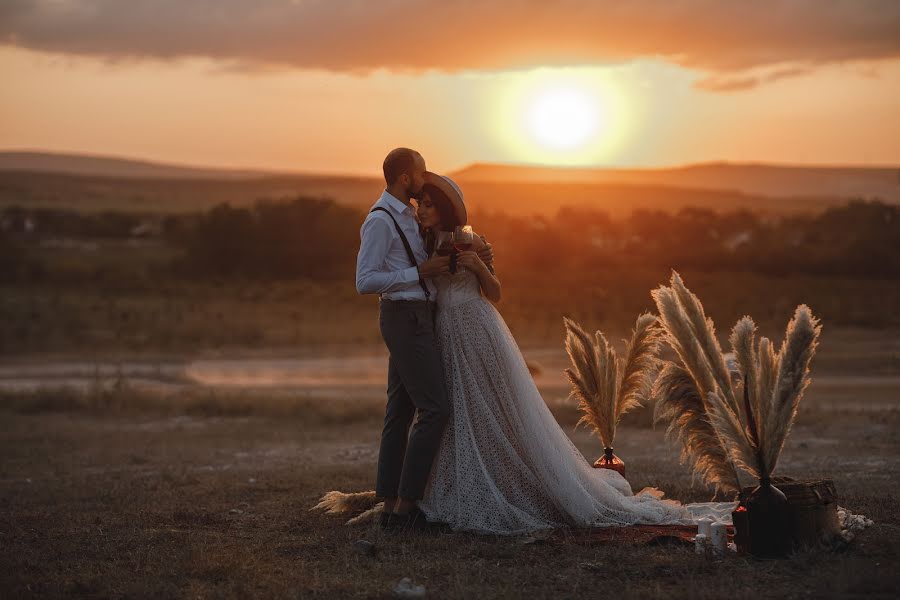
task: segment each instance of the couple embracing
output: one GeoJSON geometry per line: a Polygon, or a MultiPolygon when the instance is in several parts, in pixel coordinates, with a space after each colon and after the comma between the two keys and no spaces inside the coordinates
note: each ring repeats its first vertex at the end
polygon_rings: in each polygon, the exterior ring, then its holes
{"type": "Polygon", "coordinates": [[[561,428],[540,395],[515,340],[493,303],[500,300],[501,284],[494,270],[492,247],[476,234],[472,249],[459,253],[452,273],[451,258],[434,253],[440,234],[468,223],[463,192],[453,180],[427,171],[423,156],[412,150],[400,147],[388,153],[383,165],[386,188],[362,224],[355,283],[360,294],[380,294],[380,329],[389,353],[387,403],[379,453],[375,494],[385,501],[379,524],[386,529],[427,529],[437,526],[478,533],[511,535],[547,528],[693,523],[694,518],[685,506],[649,493],[633,494],[629,483],[615,470],[592,468],[561,428]]]}

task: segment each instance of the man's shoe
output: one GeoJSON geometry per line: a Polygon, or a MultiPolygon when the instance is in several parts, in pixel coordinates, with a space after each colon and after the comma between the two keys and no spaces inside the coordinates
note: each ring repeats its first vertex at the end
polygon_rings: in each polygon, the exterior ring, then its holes
{"type": "Polygon", "coordinates": [[[391,519],[393,528],[404,531],[411,531],[434,532],[440,529],[439,524],[428,521],[424,513],[417,507],[413,507],[407,514],[403,515],[393,514],[391,519]]]}

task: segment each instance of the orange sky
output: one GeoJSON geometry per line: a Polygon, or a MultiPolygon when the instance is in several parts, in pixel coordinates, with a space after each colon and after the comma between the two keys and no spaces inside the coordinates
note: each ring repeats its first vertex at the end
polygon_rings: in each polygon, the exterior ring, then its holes
{"type": "Polygon", "coordinates": [[[671,3],[649,15],[608,4],[606,14],[597,12],[593,3],[560,0],[551,14],[538,2],[485,2],[480,15],[421,1],[421,15],[397,12],[400,0],[379,3],[273,2],[157,2],[152,18],[137,8],[132,15],[107,0],[37,1],[0,9],[0,149],[36,149],[119,155],[173,163],[369,174],[377,173],[386,150],[401,144],[422,150],[431,169],[447,171],[477,160],[572,165],[656,166],[715,160],[842,164],[900,165],[900,12],[894,10],[872,17],[859,6],[891,7],[890,2],[833,3],[850,13],[822,14],[801,26],[773,28],[773,13],[723,1],[732,12],[709,14],[694,9],[695,2],[671,3]],[[568,124],[579,143],[571,147],[547,141],[563,126],[552,120],[535,125],[535,110],[561,89],[588,107],[568,124]],[[185,5],[217,11],[234,19],[212,19],[201,9],[186,13],[185,5]]]}

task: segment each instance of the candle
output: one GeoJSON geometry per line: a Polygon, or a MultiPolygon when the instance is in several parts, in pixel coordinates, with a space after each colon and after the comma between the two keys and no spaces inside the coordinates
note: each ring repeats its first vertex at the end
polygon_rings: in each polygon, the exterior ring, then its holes
{"type": "Polygon", "coordinates": [[[694,539],[695,543],[695,553],[700,554],[705,554],[708,543],[708,537],[704,534],[701,533],[696,535],[694,539]]]}
{"type": "Polygon", "coordinates": [[[720,556],[724,555],[727,545],[727,526],[725,523],[717,522],[711,525],[711,533],[710,540],[713,553],[720,556]]]}
{"type": "Polygon", "coordinates": [[[706,517],[702,517],[697,521],[698,527],[698,534],[702,534],[707,538],[711,538],[711,526],[713,522],[710,518],[706,517]]]}

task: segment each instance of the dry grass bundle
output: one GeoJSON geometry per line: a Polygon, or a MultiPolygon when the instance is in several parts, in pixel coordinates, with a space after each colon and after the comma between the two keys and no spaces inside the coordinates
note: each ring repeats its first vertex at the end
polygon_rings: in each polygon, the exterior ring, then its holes
{"type": "Polygon", "coordinates": [[[668,423],[666,435],[677,439],[682,445],[681,462],[687,462],[691,465],[694,475],[710,486],[723,491],[738,491],[740,487],[738,475],[708,416],[705,404],[690,373],[679,364],[667,362],[653,386],[652,396],[655,403],[654,422],[664,421],[668,423]]]}
{"type": "Polygon", "coordinates": [[[658,364],[657,353],[662,334],[653,315],[646,313],[638,317],[630,340],[626,342],[625,357],[620,359],[603,334],[598,330],[593,338],[573,320],[564,319],[567,332],[566,349],[572,363],[572,368],[564,370],[572,386],[572,395],[580,401],[578,406],[583,414],[578,424],[585,423],[597,433],[606,448],[612,448],[617,423],[625,413],[640,406],[648,396],[658,364]]]}
{"type": "Polygon", "coordinates": [[[319,502],[308,510],[322,510],[327,513],[344,515],[351,514],[357,514],[344,524],[349,525],[365,524],[372,521],[381,513],[384,507],[384,502],[379,502],[374,491],[348,493],[337,491],[331,491],[322,496],[319,502]]]}
{"type": "Polygon", "coordinates": [[[655,419],[669,421],[668,433],[676,436],[683,445],[682,459],[690,461],[695,472],[708,484],[724,490],[739,490],[738,467],[759,480],[770,477],[797,412],[800,400],[809,382],[809,365],[817,347],[821,326],[806,305],[798,306],[789,324],[780,350],[776,353],[771,342],[765,336],[756,341],[756,324],[746,316],[736,323],[729,338],[740,374],[740,380],[733,380],[728,370],[711,320],[706,318],[700,300],[688,290],[677,273],[673,273],[670,287],[662,286],[651,292],[660,312],[666,340],[676,352],[682,365],[667,364],[655,385],[653,395],[657,403],[655,419]]]}
{"type": "Polygon", "coordinates": [[[331,491],[322,496],[319,502],[308,510],[323,510],[327,513],[332,514],[343,514],[367,510],[377,503],[376,495],[374,491],[370,491],[354,493],[348,493],[337,491],[331,491]]]}
{"type": "Polygon", "coordinates": [[[806,305],[801,305],[796,310],[794,316],[788,325],[783,343],[779,352],[772,360],[770,375],[762,394],[756,399],[759,406],[765,405],[765,419],[763,427],[765,443],[763,457],[767,468],[770,472],[774,469],[786,438],[795,419],[801,398],[810,382],[809,366],[817,348],[821,326],[806,305]]]}

